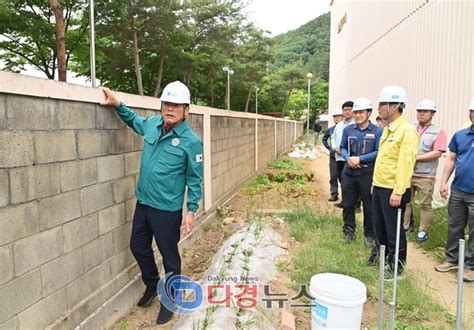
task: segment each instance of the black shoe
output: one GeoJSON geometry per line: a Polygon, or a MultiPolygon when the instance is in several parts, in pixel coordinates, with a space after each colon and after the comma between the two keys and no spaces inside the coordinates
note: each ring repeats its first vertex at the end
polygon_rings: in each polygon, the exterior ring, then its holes
{"type": "Polygon", "coordinates": [[[337,201],[338,200],[338,196],[336,195],[332,195],[328,200],[328,201],[333,202],[337,201]]]}
{"type": "Polygon", "coordinates": [[[156,323],[159,325],[165,324],[171,320],[173,318],[174,314],[173,312],[169,310],[162,304],[158,315],[156,323]]]}
{"type": "Polygon", "coordinates": [[[370,247],[376,246],[375,245],[375,239],[371,236],[365,236],[364,241],[365,246],[370,247]]]}
{"type": "Polygon", "coordinates": [[[146,307],[150,305],[155,297],[157,296],[157,292],[156,287],[147,286],[147,287],[141,299],[138,301],[137,306],[142,307],[146,307]]]}
{"type": "MultiPolygon", "coordinates": [[[[390,268],[386,268],[384,274],[384,281],[389,282],[393,282],[394,280],[394,270],[390,268]]],[[[400,280],[404,280],[406,276],[405,273],[403,266],[402,268],[398,268],[397,274],[397,281],[400,280]]]]}
{"type": "Polygon", "coordinates": [[[379,263],[379,256],[376,254],[371,254],[369,258],[368,257],[367,265],[370,266],[377,266],[379,263]]]}
{"type": "Polygon", "coordinates": [[[343,203],[341,202],[339,203],[334,204],[334,206],[338,207],[339,208],[343,208],[343,203]]]}
{"type": "Polygon", "coordinates": [[[346,232],[345,234],[344,232],[344,236],[341,240],[341,243],[346,244],[348,244],[355,240],[355,234],[353,233],[346,232]]]}

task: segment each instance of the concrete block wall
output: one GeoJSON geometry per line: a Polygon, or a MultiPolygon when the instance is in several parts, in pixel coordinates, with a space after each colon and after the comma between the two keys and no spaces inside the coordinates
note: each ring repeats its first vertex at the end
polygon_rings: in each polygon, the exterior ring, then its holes
{"type": "Polygon", "coordinates": [[[121,274],[134,263],[128,248],[131,219],[131,208],[134,203],[134,187],[137,178],[141,144],[111,110],[91,103],[42,98],[11,94],[1,94],[0,101],[3,111],[0,134],[0,254],[0,328],[13,324],[21,328],[42,328],[51,324],[62,315],[76,308],[87,306],[86,310],[76,315],[78,319],[99,307],[104,302],[100,299],[91,300],[100,290],[118,281],[126,283],[134,277],[133,273],[121,274]]]}
{"type": "MultiPolygon", "coordinates": [[[[143,139],[124,125],[112,110],[98,105],[103,99],[101,90],[8,73],[0,72],[0,328],[74,328],[124,287],[137,281],[138,268],[128,248],[133,214],[135,206],[134,189],[138,176],[143,139]]],[[[303,132],[303,124],[268,117],[193,106],[187,120],[204,142],[205,166],[204,199],[201,215],[208,213],[241,184],[253,176],[258,168],[283,151],[303,132]]],[[[156,115],[160,100],[119,93],[119,97],[132,107],[140,116],[156,115]]],[[[133,285],[135,291],[141,290],[141,286],[133,285]]]]}
{"type": "Polygon", "coordinates": [[[277,140],[276,138],[277,143],[276,146],[277,150],[277,154],[279,154],[283,153],[286,149],[286,127],[284,122],[280,121],[276,123],[276,134],[277,140]]]}
{"type": "Polygon", "coordinates": [[[254,173],[255,155],[255,121],[251,119],[224,117],[211,117],[211,151],[212,157],[211,161],[212,181],[212,200],[216,201],[224,197],[236,187],[247,179],[254,173]]]}
{"type": "Polygon", "coordinates": [[[275,126],[276,122],[273,120],[258,120],[258,167],[260,168],[264,167],[266,163],[275,157],[275,137],[276,139],[275,130],[275,126]]]}

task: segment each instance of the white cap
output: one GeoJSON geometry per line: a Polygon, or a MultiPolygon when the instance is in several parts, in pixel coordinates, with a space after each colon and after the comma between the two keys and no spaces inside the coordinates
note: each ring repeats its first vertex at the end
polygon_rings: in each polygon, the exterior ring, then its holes
{"type": "Polygon", "coordinates": [[[165,102],[169,102],[179,104],[191,104],[190,96],[190,92],[187,86],[179,81],[175,81],[165,86],[162,93],[160,100],[165,102]]]}
{"type": "Polygon", "coordinates": [[[373,109],[373,107],[372,103],[368,98],[364,97],[360,97],[355,100],[354,105],[352,111],[371,110],[373,109]]]}
{"type": "Polygon", "coordinates": [[[378,102],[400,103],[405,103],[405,105],[407,101],[406,92],[402,87],[398,86],[387,86],[382,89],[379,97],[378,102]]]}
{"type": "Polygon", "coordinates": [[[416,108],[416,110],[430,110],[436,112],[437,110],[437,106],[434,101],[433,101],[429,99],[422,99],[418,104],[416,108]]]}
{"type": "Polygon", "coordinates": [[[474,110],[474,97],[472,97],[469,109],[472,110],[474,110]]]}
{"type": "Polygon", "coordinates": [[[343,114],[342,109],[340,108],[335,108],[333,111],[332,116],[344,115],[343,114]]]}

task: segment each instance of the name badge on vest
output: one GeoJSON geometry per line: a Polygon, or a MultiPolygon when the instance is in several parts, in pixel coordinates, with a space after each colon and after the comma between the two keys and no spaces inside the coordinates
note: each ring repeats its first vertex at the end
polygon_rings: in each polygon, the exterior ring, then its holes
{"type": "Polygon", "coordinates": [[[178,146],[180,144],[180,140],[177,138],[173,138],[171,142],[172,145],[174,146],[178,146]]]}

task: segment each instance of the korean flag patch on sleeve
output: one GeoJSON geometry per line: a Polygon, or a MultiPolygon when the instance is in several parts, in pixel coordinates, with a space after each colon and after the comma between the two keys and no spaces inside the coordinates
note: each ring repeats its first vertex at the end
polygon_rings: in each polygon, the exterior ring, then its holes
{"type": "Polygon", "coordinates": [[[197,163],[203,162],[203,155],[201,154],[197,154],[196,157],[196,162],[199,162],[197,163]]]}

